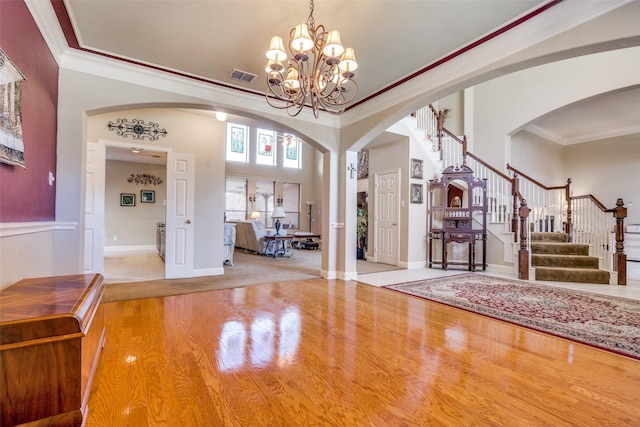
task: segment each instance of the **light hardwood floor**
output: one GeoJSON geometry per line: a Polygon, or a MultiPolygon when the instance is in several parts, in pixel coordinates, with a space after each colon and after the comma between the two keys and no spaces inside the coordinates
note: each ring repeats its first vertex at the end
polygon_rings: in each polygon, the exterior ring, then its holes
{"type": "Polygon", "coordinates": [[[88,405],[87,426],[528,426],[640,426],[640,365],[639,361],[374,286],[348,281],[316,279],[161,298],[105,303],[108,335],[88,405]]]}

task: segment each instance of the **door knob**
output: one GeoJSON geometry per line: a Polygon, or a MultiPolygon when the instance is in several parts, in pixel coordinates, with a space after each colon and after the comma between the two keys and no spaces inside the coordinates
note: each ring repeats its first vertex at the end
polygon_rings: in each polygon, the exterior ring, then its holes
{"type": "Polygon", "coordinates": [[[191,220],[189,219],[188,219],[184,222],[187,224],[191,224],[191,220]]]}

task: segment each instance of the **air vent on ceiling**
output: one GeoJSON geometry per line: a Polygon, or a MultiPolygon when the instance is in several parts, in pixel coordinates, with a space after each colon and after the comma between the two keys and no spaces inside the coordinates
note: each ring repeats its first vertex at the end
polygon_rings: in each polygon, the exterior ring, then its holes
{"type": "Polygon", "coordinates": [[[257,78],[257,75],[255,74],[240,70],[236,69],[233,69],[230,74],[229,77],[233,79],[239,80],[246,83],[251,83],[256,76],[257,78]]]}

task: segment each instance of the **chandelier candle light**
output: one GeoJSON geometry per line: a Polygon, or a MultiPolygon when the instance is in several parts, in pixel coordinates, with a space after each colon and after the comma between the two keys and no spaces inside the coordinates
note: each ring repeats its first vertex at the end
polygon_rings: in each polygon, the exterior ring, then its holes
{"type": "Polygon", "coordinates": [[[266,55],[268,59],[266,100],[273,108],[286,109],[288,114],[293,117],[298,115],[305,105],[310,104],[317,119],[321,110],[334,114],[341,114],[356,95],[358,88],[357,83],[353,80],[354,72],[358,67],[353,48],[343,48],[338,30],[325,31],[324,25],[316,25],[313,17],[314,1],[310,0],[310,13],[306,23],[297,24],[290,32],[289,50],[292,58],[288,59],[284,47],[283,39],[279,36],[273,36],[266,55]]]}

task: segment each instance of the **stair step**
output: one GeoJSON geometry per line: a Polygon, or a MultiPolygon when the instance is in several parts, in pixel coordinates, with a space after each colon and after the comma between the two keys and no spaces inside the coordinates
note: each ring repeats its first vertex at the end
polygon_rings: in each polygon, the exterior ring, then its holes
{"type": "Polygon", "coordinates": [[[574,282],[600,284],[609,284],[610,280],[610,275],[609,271],[591,269],[577,268],[544,267],[535,267],[535,280],[562,282],[574,282]]]}
{"type": "Polygon", "coordinates": [[[531,254],[543,254],[582,255],[589,256],[589,247],[587,244],[567,243],[556,243],[533,241],[531,243],[531,254]]]}
{"type": "Polygon", "coordinates": [[[580,255],[568,255],[546,254],[532,254],[531,257],[532,266],[536,267],[540,266],[574,268],[580,268],[599,269],[599,260],[597,257],[580,255]]]}
{"type": "Polygon", "coordinates": [[[531,232],[530,239],[533,243],[534,241],[538,242],[540,241],[547,242],[568,242],[569,236],[567,233],[551,232],[531,232]]]}

